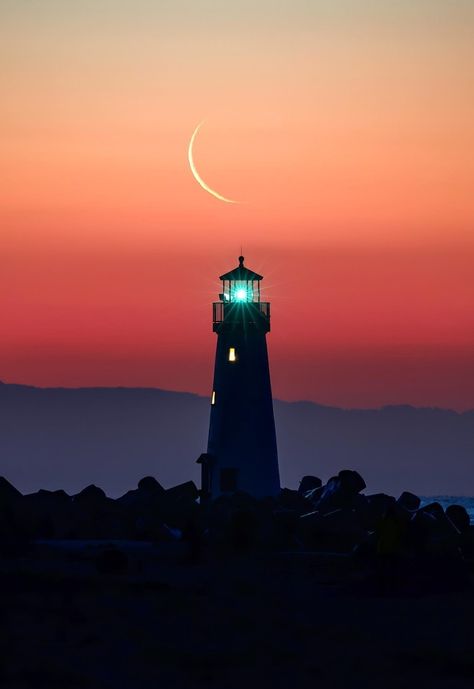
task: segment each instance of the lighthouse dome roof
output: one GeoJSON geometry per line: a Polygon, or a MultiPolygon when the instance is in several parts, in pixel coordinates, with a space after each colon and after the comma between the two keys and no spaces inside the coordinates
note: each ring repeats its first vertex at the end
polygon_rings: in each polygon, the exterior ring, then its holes
{"type": "Polygon", "coordinates": [[[242,281],[250,281],[254,280],[256,281],[263,280],[263,276],[260,275],[244,266],[244,257],[239,255],[239,266],[232,270],[220,276],[219,280],[242,281]]]}

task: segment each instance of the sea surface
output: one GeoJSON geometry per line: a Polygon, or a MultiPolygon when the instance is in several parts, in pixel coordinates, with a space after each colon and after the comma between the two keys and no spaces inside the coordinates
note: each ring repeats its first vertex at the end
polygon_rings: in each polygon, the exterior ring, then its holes
{"type": "Polygon", "coordinates": [[[421,497],[422,506],[431,502],[439,502],[445,510],[449,505],[456,504],[461,505],[465,508],[469,515],[471,524],[474,524],[474,497],[450,496],[437,496],[421,497]]]}

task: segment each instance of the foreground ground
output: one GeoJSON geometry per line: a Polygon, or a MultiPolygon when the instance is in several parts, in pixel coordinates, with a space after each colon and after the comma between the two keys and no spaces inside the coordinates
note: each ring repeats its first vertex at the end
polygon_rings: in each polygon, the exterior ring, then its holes
{"type": "Polygon", "coordinates": [[[215,687],[220,689],[304,687],[397,689],[411,686],[435,689],[467,689],[474,685],[474,594],[471,586],[431,586],[426,582],[383,593],[365,567],[347,557],[304,554],[229,555],[195,564],[188,563],[180,545],[155,547],[151,544],[119,544],[128,559],[122,572],[97,571],[121,568],[121,562],[103,563],[97,543],[42,543],[29,552],[4,559],[0,564],[0,685],[2,689],[45,688],[130,689],[215,687]]]}

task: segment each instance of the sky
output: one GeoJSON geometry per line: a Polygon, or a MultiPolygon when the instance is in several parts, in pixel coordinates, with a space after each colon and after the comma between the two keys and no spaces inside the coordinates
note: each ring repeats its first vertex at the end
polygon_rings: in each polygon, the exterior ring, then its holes
{"type": "Polygon", "coordinates": [[[235,266],[242,246],[247,265],[263,275],[264,296],[272,303],[272,331],[268,337],[274,397],[289,400],[305,399],[345,407],[377,407],[390,403],[474,409],[474,3],[470,0],[400,0],[396,2],[360,0],[214,0],[0,0],[0,175],[0,381],[47,386],[153,386],[210,395],[215,342],[210,307],[220,291],[218,276],[235,266]],[[205,192],[192,177],[186,156],[193,129],[204,119],[193,149],[196,168],[212,189],[241,203],[228,205],[205,192]]]}

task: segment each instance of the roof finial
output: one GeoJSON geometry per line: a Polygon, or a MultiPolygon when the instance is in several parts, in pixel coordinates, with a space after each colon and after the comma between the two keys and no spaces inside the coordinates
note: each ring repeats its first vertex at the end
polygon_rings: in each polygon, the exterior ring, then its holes
{"type": "Polygon", "coordinates": [[[239,263],[239,267],[242,268],[244,267],[244,257],[245,256],[241,255],[238,257],[239,263]]]}

